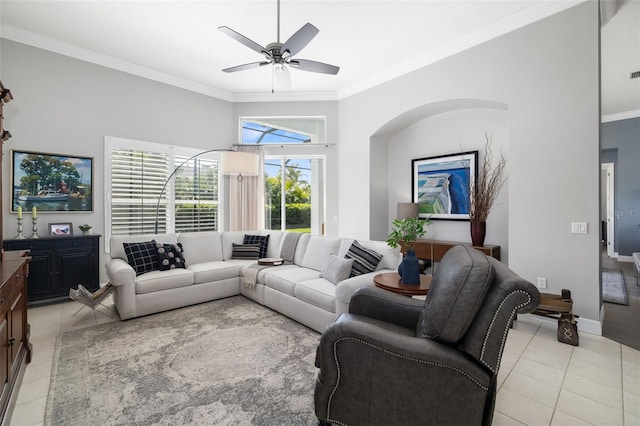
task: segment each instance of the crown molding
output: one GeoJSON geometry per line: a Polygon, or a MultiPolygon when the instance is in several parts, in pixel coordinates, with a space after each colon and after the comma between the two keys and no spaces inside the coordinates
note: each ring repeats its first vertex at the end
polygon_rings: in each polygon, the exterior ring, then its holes
{"type": "Polygon", "coordinates": [[[638,110],[634,110],[617,113],[609,114],[601,116],[601,123],[617,121],[628,119],[640,117],[640,109],[636,109],[638,110]]]}
{"type": "Polygon", "coordinates": [[[73,58],[130,74],[169,85],[232,102],[232,94],[228,92],[157,70],[93,51],[79,47],[75,45],[57,40],[17,28],[10,25],[3,24],[1,28],[0,37],[27,45],[39,48],[73,58]]]}
{"type": "Polygon", "coordinates": [[[589,0],[565,0],[563,1],[552,1],[540,3],[508,17],[502,19],[492,25],[483,28],[454,41],[438,49],[399,64],[389,70],[338,91],[338,98],[343,99],[409,73],[478,45],[545,18],[558,13],[589,0]]]}
{"type": "Polygon", "coordinates": [[[312,101],[337,101],[338,97],[336,91],[319,91],[317,92],[286,92],[264,93],[240,93],[232,95],[232,102],[236,103],[247,102],[277,102],[312,101]]]}

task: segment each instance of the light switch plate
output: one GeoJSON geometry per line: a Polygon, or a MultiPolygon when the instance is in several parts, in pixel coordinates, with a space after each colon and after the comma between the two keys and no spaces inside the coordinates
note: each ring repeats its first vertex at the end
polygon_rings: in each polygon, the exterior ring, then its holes
{"type": "Polygon", "coordinates": [[[572,222],[571,227],[571,231],[572,233],[583,234],[587,234],[588,227],[587,226],[587,222],[572,222]]]}

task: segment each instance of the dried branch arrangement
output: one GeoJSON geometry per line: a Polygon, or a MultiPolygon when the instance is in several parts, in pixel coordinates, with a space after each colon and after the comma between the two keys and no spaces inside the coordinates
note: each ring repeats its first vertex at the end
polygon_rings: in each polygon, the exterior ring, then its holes
{"type": "Polygon", "coordinates": [[[490,138],[485,134],[486,141],[484,159],[478,173],[478,178],[476,185],[472,185],[471,194],[470,221],[486,222],[487,218],[494,203],[506,179],[503,177],[507,160],[503,152],[500,152],[500,157],[495,167],[492,167],[493,155],[490,138]]]}

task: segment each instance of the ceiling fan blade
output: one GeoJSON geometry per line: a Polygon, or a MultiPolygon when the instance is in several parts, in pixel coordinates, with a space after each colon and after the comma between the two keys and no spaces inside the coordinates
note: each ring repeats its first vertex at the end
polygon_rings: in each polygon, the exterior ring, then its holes
{"type": "Polygon", "coordinates": [[[280,50],[282,52],[289,51],[291,56],[295,55],[303,49],[315,36],[319,31],[316,27],[309,23],[306,23],[284,43],[280,50]]]}
{"type": "Polygon", "coordinates": [[[263,54],[267,54],[266,49],[257,43],[237,32],[226,26],[221,26],[217,28],[222,32],[239,42],[253,50],[259,53],[263,54]]]}
{"type": "Polygon", "coordinates": [[[292,66],[301,70],[312,72],[328,74],[336,75],[339,71],[340,67],[320,62],[304,59],[292,59],[288,64],[292,66]]]}
{"type": "Polygon", "coordinates": [[[266,65],[270,64],[270,62],[262,61],[260,62],[254,62],[236,66],[221,70],[228,73],[235,72],[250,69],[257,68],[266,65]]]}

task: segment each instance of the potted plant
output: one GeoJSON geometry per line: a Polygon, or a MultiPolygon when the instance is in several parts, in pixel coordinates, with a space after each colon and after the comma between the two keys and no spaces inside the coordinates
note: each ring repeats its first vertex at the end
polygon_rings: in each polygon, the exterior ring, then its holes
{"type": "Polygon", "coordinates": [[[483,246],[486,232],[486,221],[492,207],[505,181],[504,174],[506,163],[506,157],[501,150],[500,157],[494,166],[493,163],[493,155],[490,138],[485,134],[486,141],[484,158],[478,173],[478,179],[475,185],[472,185],[471,192],[470,215],[472,245],[477,246],[483,246]]]}
{"type": "Polygon", "coordinates": [[[87,224],[82,224],[84,225],[80,225],[79,228],[82,232],[83,235],[91,235],[92,233],[92,226],[87,224]]]}
{"type": "Polygon", "coordinates": [[[406,251],[406,255],[399,266],[398,271],[404,284],[420,284],[420,270],[418,260],[413,249],[415,241],[426,233],[425,226],[431,224],[430,219],[425,220],[411,217],[412,218],[396,219],[393,222],[393,228],[386,241],[391,248],[396,248],[401,245],[406,251]]]}

